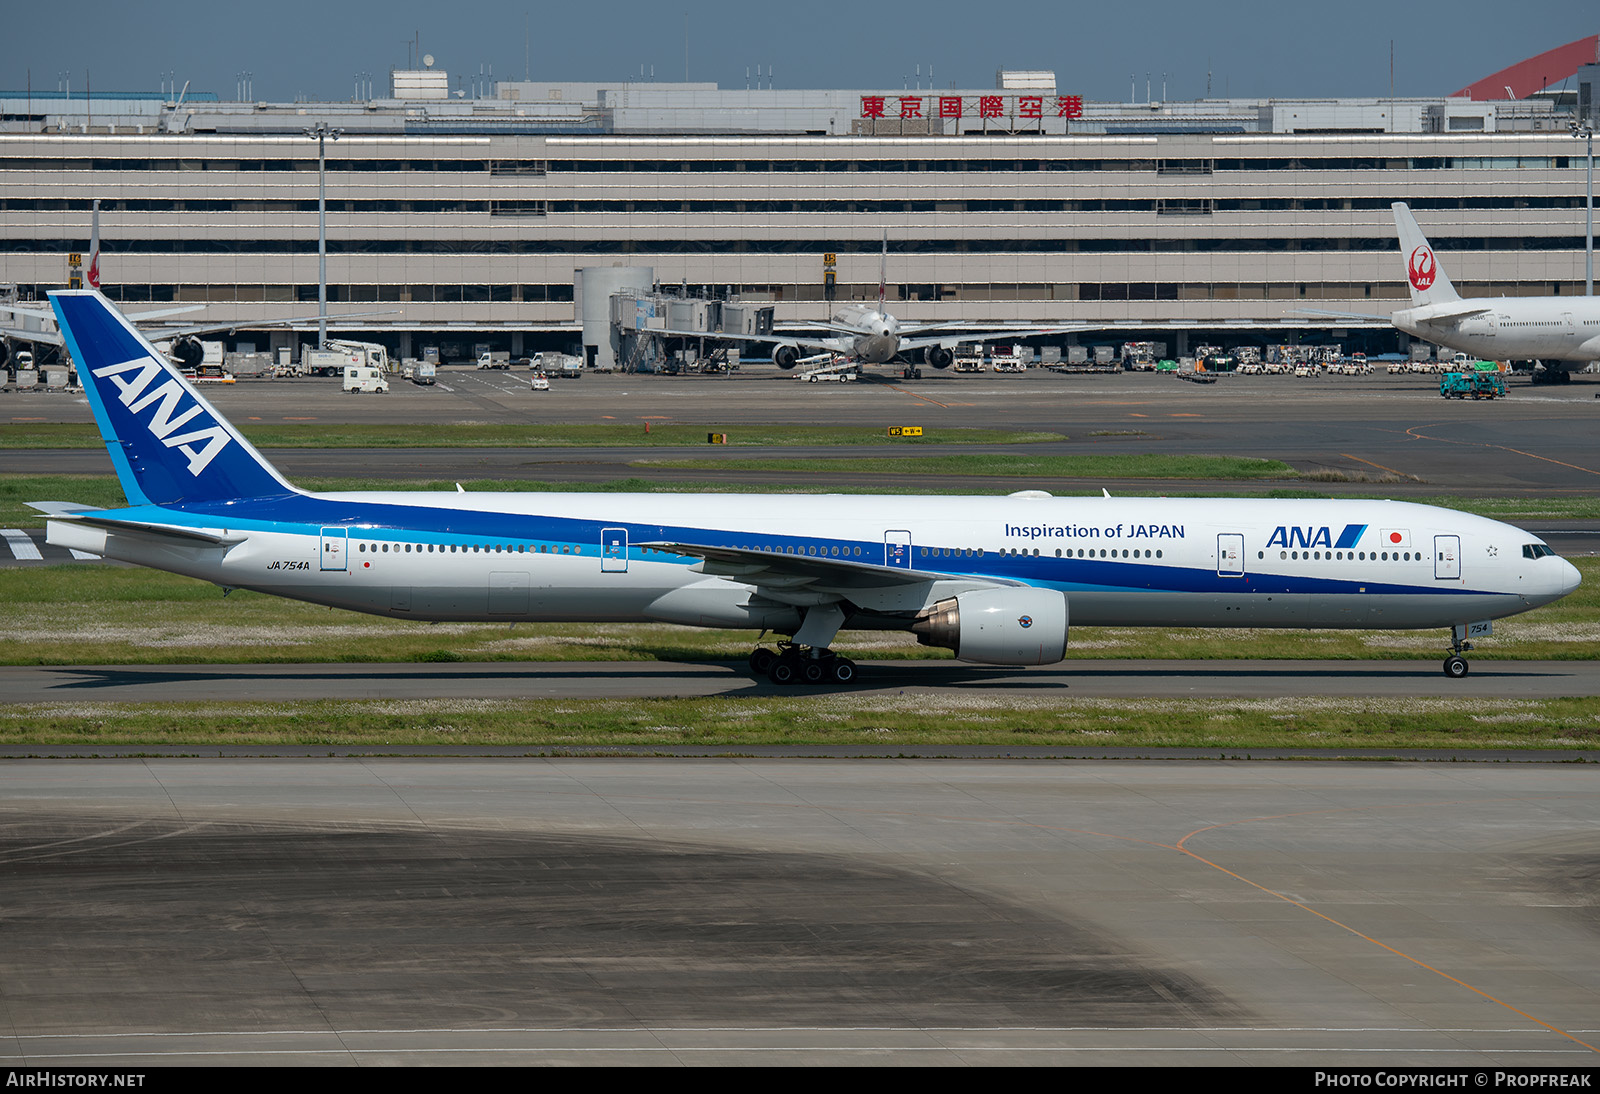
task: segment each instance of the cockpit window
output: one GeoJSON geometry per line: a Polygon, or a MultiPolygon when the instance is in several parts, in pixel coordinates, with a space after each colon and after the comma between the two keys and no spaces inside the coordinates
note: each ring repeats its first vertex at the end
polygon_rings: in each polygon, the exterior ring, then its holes
{"type": "Polygon", "coordinates": [[[1533,559],[1553,555],[1555,554],[1552,548],[1544,544],[1537,543],[1533,544],[1527,544],[1522,547],[1522,554],[1524,558],[1533,559]]]}

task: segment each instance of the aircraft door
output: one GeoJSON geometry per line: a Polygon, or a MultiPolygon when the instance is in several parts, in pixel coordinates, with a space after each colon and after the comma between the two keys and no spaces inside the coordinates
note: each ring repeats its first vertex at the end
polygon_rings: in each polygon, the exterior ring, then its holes
{"type": "Polygon", "coordinates": [[[889,530],[884,533],[884,566],[907,569],[912,569],[911,532],[904,530],[889,530]]]}
{"type": "Polygon", "coordinates": [[[603,528],[601,535],[601,572],[627,573],[628,569],[629,540],[627,528],[603,528]]]}
{"type": "Polygon", "coordinates": [[[1229,533],[1218,535],[1217,564],[1217,576],[1232,577],[1244,577],[1244,535],[1229,533]]]}
{"type": "Polygon", "coordinates": [[[1461,578],[1460,553],[1460,540],[1458,536],[1448,535],[1439,535],[1434,537],[1435,569],[1436,580],[1455,580],[1461,578]]]}
{"type": "Polygon", "coordinates": [[[348,529],[340,527],[326,527],[321,529],[320,569],[324,571],[346,571],[348,567],[347,559],[348,529]]]}

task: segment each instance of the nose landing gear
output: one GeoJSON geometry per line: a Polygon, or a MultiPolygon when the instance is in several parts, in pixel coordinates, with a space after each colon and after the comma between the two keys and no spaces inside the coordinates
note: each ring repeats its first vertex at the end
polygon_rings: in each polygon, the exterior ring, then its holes
{"type": "Polygon", "coordinates": [[[1472,643],[1456,638],[1451,647],[1451,653],[1443,663],[1443,670],[1445,675],[1453,679],[1461,679],[1468,675],[1469,665],[1466,659],[1462,654],[1473,649],[1472,643]]]}

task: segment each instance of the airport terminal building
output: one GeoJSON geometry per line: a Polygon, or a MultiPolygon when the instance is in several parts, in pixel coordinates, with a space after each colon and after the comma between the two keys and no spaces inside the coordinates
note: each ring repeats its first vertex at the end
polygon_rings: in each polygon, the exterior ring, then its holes
{"type": "MultiPolygon", "coordinates": [[[[340,131],[326,146],[328,292],[334,329],[366,332],[409,356],[417,339],[483,342],[516,353],[573,342],[575,270],[598,266],[652,267],[658,282],[773,304],[779,324],[823,321],[836,303],[876,298],[885,233],[889,308],[902,319],[1103,326],[1106,341],[1134,337],[1268,341],[1343,339],[1376,350],[1398,348],[1389,327],[1306,315],[1306,307],[1387,315],[1404,295],[1390,202],[1408,201],[1463,295],[1581,295],[1584,286],[1585,144],[1571,133],[1574,119],[1595,120],[1598,65],[1586,64],[1558,91],[1513,98],[1161,101],[1132,87],[1128,103],[1094,101],[1050,72],[999,72],[994,89],[723,90],[711,84],[498,82],[453,92],[443,71],[392,72],[388,96],[337,103],[269,103],[171,95],[0,95],[0,279],[28,298],[69,281],[68,255],[88,251],[91,202],[101,200],[104,286],[114,300],[212,304],[204,318],[254,320],[315,312],[318,290],[318,143],[306,131],[320,123],[340,131]],[[388,312],[340,322],[340,312],[388,312]]],[[[278,333],[256,341],[284,345],[300,336],[278,333]]]]}

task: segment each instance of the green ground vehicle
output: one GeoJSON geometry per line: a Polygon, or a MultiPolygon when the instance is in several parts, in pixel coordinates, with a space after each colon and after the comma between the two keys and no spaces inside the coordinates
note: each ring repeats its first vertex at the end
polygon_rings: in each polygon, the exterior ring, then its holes
{"type": "Polygon", "coordinates": [[[1460,398],[1491,399],[1504,396],[1506,392],[1505,384],[1498,371],[1472,371],[1468,372],[1447,372],[1442,375],[1440,381],[1440,395],[1447,398],[1460,398]]]}

